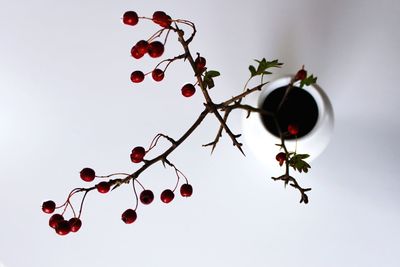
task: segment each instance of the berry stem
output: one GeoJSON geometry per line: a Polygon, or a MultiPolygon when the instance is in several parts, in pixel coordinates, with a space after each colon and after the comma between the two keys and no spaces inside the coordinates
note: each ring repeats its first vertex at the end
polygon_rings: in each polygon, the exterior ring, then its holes
{"type": "MultiPolygon", "coordinates": [[[[134,192],[136,204],[135,203],[135,207],[134,211],[135,210],[137,209],[139,200],[138,197],[135,185],[135,181],[137,182],[139,181],[135,180],[132,182],[132,187],[134,192]]],[[[141,186],[143,187],[142,184],[141,186]]]]}

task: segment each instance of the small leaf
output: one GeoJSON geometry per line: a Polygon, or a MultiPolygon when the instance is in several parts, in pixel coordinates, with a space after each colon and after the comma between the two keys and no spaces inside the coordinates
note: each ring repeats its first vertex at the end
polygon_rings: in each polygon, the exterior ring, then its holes
{"type": "Polygon", "coordinates": [[[209,70],[211,71],[208,71],[204,74],[207,76],[211,78],[217,77],[220,76],[220,72],[213,70],[209,70]]]}
{"type": "Polygon", "coordinates": [[[317,77],[315,77],[312,75],[309,76],[305,79],[301,81],[300,86],[300,88],[303,88],[305,85],[308,86],[313,84],[316,83],[317,79],[317,77]]]}
{"type": "Polygon", "coordinates": [[[305,159],[309,157],[311,155],[305,154],[298,154],[297,156],[301,159],[305,159]]]}
{"type": "Polygon", "coordinates": [[[272,74],[272,72],[266,70],[270,68],[278,68],[284,64],[281,63],[277,61],[279,60],[268,61],[264,58],[261,60],[255,60],[258,64],[257,69],[253,66],[249,66],[249,69],[251,73],[251,77],[257,76],[260,75],[265,75],[272,74]]]}
{"type": "Polygon", "coordinates": [[[206,80],[205,79],[206,84],[208,88],[208,89],[212,89],[215,85],[213,80],[214,79],[210,78],[206,80]]]}
{"type": "Polygon", "coordinates": [[[256,76],[256,70],[254,66],[250,65],[249,68],[249,69],[251,73],[251,77],[256,76]]]}

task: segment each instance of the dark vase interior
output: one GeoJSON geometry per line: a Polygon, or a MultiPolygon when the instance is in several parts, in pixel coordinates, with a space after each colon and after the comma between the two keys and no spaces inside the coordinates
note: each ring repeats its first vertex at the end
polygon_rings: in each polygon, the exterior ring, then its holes
{"type": "MultiPolygon", "coordinates": [[[[312,95],[304,89],[295,86],[290,92],[286,100],[277,113],[277,118],[280,128],[284,133],[287,129],[289,124],[294,124],[298,126],[299,130],[297,137],[299,138],[308,134],[315,126],[318,118],[318,107],[316,102],[312,95]]],[[[267,111],[275,113],[285,93],[287,86],[284,86],[276,89],[269,94],[261,105],[261,108],[267,111]]],[[[262,115],[261,119],[264,126],[270,133],[279,138],[279,132],[273,119],[271,116],[262,115]]],[[[292,139],[297,138],[294,136],[290,136],[285,139],[292,139]]]]}

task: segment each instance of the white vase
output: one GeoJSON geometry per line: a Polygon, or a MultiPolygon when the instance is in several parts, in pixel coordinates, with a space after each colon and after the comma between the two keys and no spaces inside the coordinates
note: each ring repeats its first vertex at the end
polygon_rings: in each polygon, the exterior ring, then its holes
{"type": "MultiPolygon", "coordinates": [[[[328,97],[324,92],[316,83],[310,86],[304,86],[302,90],[306,90],[314,99],[316,103],[318,111],[318,118],[312,130],[307,134],[295,140],[286,140],[285,143],[289,151],[293,151],[296,149],[297,153],[306,154],[311,156],[306,160],[310,162],[320,155],[327,146],[333,131],[334,120],[333,109],[328,97]]],[[[269,132],[263,124],[259,113],[251,113],[250,117],[246,119],[247,111],[243,119],[243,135],[247,146],[255,156],[258,159],[269,168],[274,168],[278,165],[275,158],[276,154],[281,150],[276,144],[280,144],[280,139],[269,132]]],[[[260,109],[264,101],[270,93],[277,89],[288,85],[292,78],[288,76],[273,81],[265,86],[257,99],[253,99],[253,103],[247,103],[260,109]]],[[[294,86],[299,86],[299,83],[295,83],[294,86]]],[[[294,91],[299,88],[293,88],[294,91]]]]}

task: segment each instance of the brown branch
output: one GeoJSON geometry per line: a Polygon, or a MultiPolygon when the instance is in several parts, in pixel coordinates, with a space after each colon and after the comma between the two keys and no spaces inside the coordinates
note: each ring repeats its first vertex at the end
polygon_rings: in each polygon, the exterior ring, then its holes
{"type": "Polygon", "coordinates": [[[266,83],[263,83],[250,89],[247,89],[242,93],[234,97],[233,97],[229,100],[225,101],[220,104],[216,105],[219,107],[220,106],[226,106],[234,102],[242,99],[248,95],[256,91],[260,91],[264,85],[265,85],[269,82],[264,82],[266,83]]]}
{"type": "MultiPolygon", "coordinates": [[[[159,161],[165,161],[169,154],[170,154],[181,144],[186,140],[201,123],[204,119],[210,112],[206,107],[200,114],[196,121],[194,122],[190,128],[163,153],[154,158],[150,160],[147,160],[144,165],[136,171],[125,178],[121,180],[119,184],[125,183],[129,183],[132,179],[136,179],[142,172],[155,163],[159,161]]],[[[116,187],[119,186],[118,184],[116,187]]]]}
{"type": "MultiPolygon", "coordinates": [[[[211,152],[212,154],[216,146],[219,141],[219,140],[222,135],[223,128],[222,124],[221,124],[218,131],[216,136],[214,140],[214,141],[211,142],[207,144],[203,145],[203,147],[209,146],[213,145],[212,146],[211,152]]],[[[233,109],[228,109],[226,110],[225,111],[224,118],[223,118],[225,123],[226,123],[229,115],[232,110],[233,109]]]]}
{"type": "Polygon", "coordinates": [[[179,41],[182,45],[185,51],[186,55],[187,58],[192,68],[196,74],[196,77],[198,82],[206,101],[206,105],[210,111],[210,112],[214,113],[215,116],[221,124],[224,129],[228,135],[229,135],[233,142],[233,145],[237,147],[242,154],[245,155],[241,147],[243,145],[237,141],[237,135],[233,134],[233,133],[224,121],[224,119],[223,119],[208,93],[208,92],[201,76],[201,74],[197,73],[197,69],[195,65],[194,60],[189,49],[188,44],[189,42],[184,40],[184,32],[177,27],[179,26],[176,26],[177,33],[179,37],[179,41]]]}
{"type": "Polygon", "coordinates": [[[301,195],[300,203],[305,202],[303,203],[308,204],[309,200],[307,195],[306,192],[311,191],[311,188],[303,188],[300,186],[296,180],[296,179],[289,175],[285,174],[278,177],[271,177],[273,180],[278,181],[276,180],[281,180],[285,182],[285,185],[291,182],[291,184],[290,185],[295,188],[298,189],[301,195]]]}
{"type": "Polygon", "coordinates": [[[277,114],[286,100],[290,92],[293,88],[293,83],[294,85],[295,80],[293,77],[290,82],[285,91],[285,93],[276,111],[277,114]]]}

